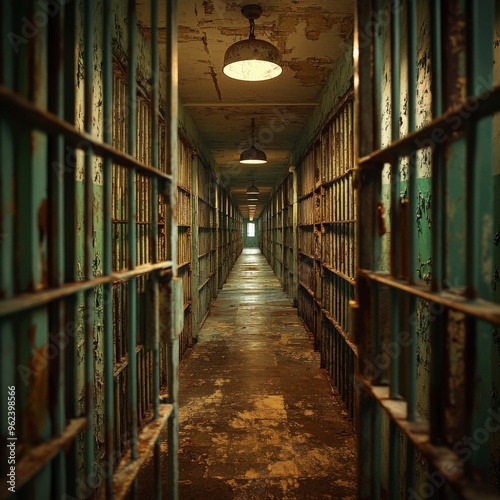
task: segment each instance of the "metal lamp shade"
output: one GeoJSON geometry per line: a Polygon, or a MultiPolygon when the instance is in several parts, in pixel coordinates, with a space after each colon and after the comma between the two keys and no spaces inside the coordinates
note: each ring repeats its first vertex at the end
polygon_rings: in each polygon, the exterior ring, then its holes
{"type": "Polygon", "coordinates": [[[245,164],[262,164],[267,163],[267,158],[265,153],[261,150],[257,149],[253,146],[250,148],[245,150],[240,154],[240,158],[239,162],[245,164]]]}
{"type": "Polygon", "coordinates": [[[259,195],[260,193],[259,189],[252,183],[252,185],[247,189],[246,194],[246,195],[250,196],[251,195],[259,195]]]}
{"type": "Polygon", "coordinates": [[[227,76],[237,80],[252,81],[259,81],[268,80],[279,76],[282,72],[280,53],[276,47],[267,41],[255,39],[246,39],[235,43],[228,48],[225,54],[223,71],[227,76]]]}

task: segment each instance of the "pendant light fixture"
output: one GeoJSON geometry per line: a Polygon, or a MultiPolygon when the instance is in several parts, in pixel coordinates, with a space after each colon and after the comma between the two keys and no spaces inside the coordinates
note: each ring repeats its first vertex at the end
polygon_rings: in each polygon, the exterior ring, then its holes
{"type": "Polygon", "coordinates": [[[260,192],[257,186],[254,185],[254,181],[252,179],[252,183],[251,186],[247,189],[246,194],[246,195],[250,196],[251,195],[259,195],[260,193],[260,192]]]}
{"type": "Polygon", "coordinates": [[[244,6],[240,12],[250,21],[250,33],[248,39],[236,42],[227,49],[225,54],[223,71],[227,76],[238,80],[251,81],[261,81],[271,79],[279,76],[282,72],[280,53],[276,47],[267,41],[256,39],[254,33],[255,24],[254,20],[259,18],[262,13],[262,8],[258,5],[253,4],[244,6]]]}
{"type": "Polygon", "coordinates": [[[256,148],[254,144],[255,140],[255,121],[252,117],[252,146],[241,153],[240,156],[239,162],[245,164],[263,164],[267,163],[267,158],[265,152],[256,148]]]}

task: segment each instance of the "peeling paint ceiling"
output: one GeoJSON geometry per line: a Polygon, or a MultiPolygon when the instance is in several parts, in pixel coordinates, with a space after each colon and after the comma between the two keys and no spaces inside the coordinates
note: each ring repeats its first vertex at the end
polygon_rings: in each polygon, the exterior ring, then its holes
{"type": "MultiPolygon", "coordinates": [[[[246,190],[253,179],[261,192],[256,212],[257,218],[276,184],[282,178],[288,163],[288,157],[317,103],[319,94],[341,51],[344,42],[352,30],[353,0],[267,0],[263,2],[248,0],[194,0],[179,2],[179,84],[180,104],[186,108],[192,116],[204,141],[211,150],[222,178],[227,181],[233,197],[238,203],[244,216],[248,215],[246,190]],[[241,7],[251,3],[259,3],[263,10],[262,16],[255,21],[255,37],[275,44],[282,55],[283,73],[275,79],[261,82],[244,82],[230,79],[222,71],[225,50],[234,42],[248,38],[249,23],[241,14],[241,7]],[[238,163],[240,152],[251,145],[251,117],[256,119],[256,146],[266,152],[269,162],[264,165],[242,165],[238,163]]],[[[149,29],[149,2],[145,0],[137,1],[139,23],[147,36],[149,29]]],[[[165,6],[160,6],[160,40],[164,39],[165,13],[165,6]]]]}

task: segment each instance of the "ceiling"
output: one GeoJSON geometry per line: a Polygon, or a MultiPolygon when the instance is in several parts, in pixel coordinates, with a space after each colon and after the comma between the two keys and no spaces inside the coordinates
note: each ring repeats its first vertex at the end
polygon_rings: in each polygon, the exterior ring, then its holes
{"type": "MultiPolygon", "coordinates": [[[[253,179],[261,192],[257,203],[256,218],[265,206],[273,188],[282,177],[290,153],[317,104],[319,94],[340,53],[344,41],[352,31],[353,0],[266,0],[259,2],[248,0],[180,0],[179,5],[179,92],[182,105],[189,110],[205,142],[211,150],[219,172],[228,185],[244,216],[248,214],[246,190],[253,179]],[[263,10],[262,16],[255,21],[255,37],[273,43],[282,55],[283,73],[275,79],[261,82],[243,82],[229,78],[222,71],[224,53],[231,44],[248,37],[249,23],[241,13],[241,7],[251,3],[259,3],[263,10]],[[256,146],[266,152],[268,163],[263,165],[243,165],[238,162],[240,152],[251,145],[251,118],[255,118],[256,146]]],[[[143,28],[148,31],[149,9],[147,0],[138,0],[138,18],[143,28]]],[[[165,21],[159,16],[160,38],[165,21]]]]}

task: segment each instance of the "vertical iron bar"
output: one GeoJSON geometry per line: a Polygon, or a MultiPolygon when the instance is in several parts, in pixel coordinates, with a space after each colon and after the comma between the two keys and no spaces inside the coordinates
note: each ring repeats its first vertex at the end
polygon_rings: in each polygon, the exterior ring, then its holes
{"type": "MultiPolygon", "coordinates": [[[[438,145],[433,145],[432,168],[432,179],[431,183],[432,195],[432,267],[431,290],[440,291],[443,285],[445,264],[444,257],[444,232],[445,196],[445,166],[443,158],[443,149],[438,145]]],[[[446,325],[443,315],[438,315],[431,325],[431,362],[430,385],[431,389],[430,400],[431,415],[430,420],[430,433],[432,442],[439,442],[442,431],[443,421],[442,374],[440,368],[445,353],[444,336],[446,325]]],[[[431,72],[432,117],[436,118],[443,113],[443,98],[442,11],[442,0],[436,0],[431,3],[431,72]]]]}
{"type": "MultiPolygon", "coordinates": [[[[417,67],[417,2],[407,2],[407,30],[408,42],[407,49],[408,71],[408,134],[416,130],[417,67]]],[[[409,228],[409,237],[408,241],[409,249],[409,261],[408,278],[411,284],[416,282],[416,252],[417,248],[415,216],[416,211],[417,181],[417,152],[411,152],[409,159],[408,186],[409,220],[405,221],[409,228]]],[[[417,346],[416,323],[410,320],[409,329],[410,342],[408,356],[408,372],[407,419],[412,422],[416,420],[417,380],[417,346]]],[[[405,491],[408,492],[415,484],[416,455],[414,446],[411,440],[407,440],[406,453],[406,472],[405,491]]],[[[416,297],[412,295],[409,298],[409,317],[412,318],[416,312],[416,297]]]]}
{"type": "MultiPolygon", "coordinates": [[[[374,134],[380,129],[375,122],[379,116],[378,100],[375,93],[378,88],[377,70],[381,69],[377,64],[380,60],[377,53],[376,35],[366,32],[366,28],[370,25],[371,15],[375,10],[378,15],[378,1],[356,2],[354,24],[354,47],[353,45],[355,106],[354,113],[354,150],[356,159],[370,153],[380,141],[374,134]],[[375,78],[371,79],[372,63],[375,78]]],[[[372,500],[372,480],[374,456],[370,453],[375,433],[371,417],[376,409],[375,401],[360,387],[357,397],[357,447],[359,451],[357,460],[358,500],[372,500]]],[[[373,210],[373,204],[377,195],[376,189],[380,184],[370,172],[357,172],[359,211],[361,223],[357,225],[357,255],[358,266],[369,269],[373,268],[375,259],[374,230],[374,220],[369,218],[369,210],[373,210]],[[366,241],[366,245],[361,244],[366,241]]],[[[371,312],[369,285],[357,275],[357,295],[360,310],[366,307],[364,315],[359,314],[356,323],[360,330],[369,332],[371,321],[370,314],[365,312],[371,312]]],[[[367,360],[369,339],[362,338],[356,333],[359,353],[355,375],[363,377],[364,364],[367,360]]]]}
{"type": "MultiPolygon", "coordinates": [[[[14,291],[14,222],[13,218],[15,207],[12,189],[14,177],[14,143],[12,127],[4,114],[0,114],[0,225],[0,295],[5,299],[9,299],[14,291]]],[[[7,387],[15,385],[16,380],[15,363],[15,350],[14,329],[11,322],[4,321],[0,319],[0,351],[2,355],[2,361],[0,365],[0,379],[2,383],[0,390],[1,403],[0,430],[2,443],[7,443],[7,404],[9,392],[7,387]]],[[[0,82],[11,89],[13,85],[13,49],[7,43],[7,34],[12,28],[12,9],[11,2],[2,2],[0,6],[0,49],[2,53],[2,58],[0,62],[0,82]]],[[[2,478],[6,478],[8,467],[7,460],[2,459],[0,465],[0,473],[2,478]]]]}
{"type": "MultiPolygon", "coordinates": [[[[158,42],[158,0],[151,0],[151,29],[152,85],[151,118],[151,161],[153,166],[159,169],[159,69],[158,42]]],[[[151,276],[152,295],[153,349],[153,411],[155,420],[159,417],[160,375],[159,315],[159,295],[158,272],[153,272],[151,276]]],[[[151,197],[150,201],[151,213],[151,260],[155,263],[159,261],[158,254],[158,181],[157,177],[152,177],[150,182],[151,188],[151,197]]],[[[161,491],[162,486],[161,475],[161,440],[158,436],[154,449],[154,457],[156,485],[155,489],[156,499],[160,500],[162,496],[161,491]]]]}
{"type": "MultiPolygon", "coordinates": [[[[50,286],[56,288],[61,287],[64,281],[65,258],[64,247],[65,234],[64,229],[64,177],[65,173],[64,156],[64,138],[61,134],[50,137],[50,146],[49,159],[53,167],[50,171],[49,180],[49,187],[50,233],[53,239],[49,244],[50,273],[49,271],[50,286]]],[[[50,311],[50,331],[56,334],[58,350],[58,354],[51,367],[52,372],[51,376],[55,390],[55,404],[53,409],[54,427],[54,433],[59,436],[63,433],[66,423],[65,391],[66,381],[64,314],[65,308],[63,301],[51,304],[50,311]]],[[[50,74],[50,88],[49,103],[50,111],[60,118],[64,120],[64,96],[65,92],[64,79],[64,7],[62,4],[59,13],[50,20],[49,39],[49,52],[56,55],[49,60],[50,74]]],[[[66,457],[65,453],[59,453],[54,460],[54,495],[61,498],[67,491],[66,480],[66,457]]]]}
{"type": "MultiPolygon", "coordinates": [[[[432,214],[433,218],[432,229],[432,272],[431,289],[436,292],[441,290],[444,277],[444,263],[443,254],[444,250],[443,225],[444,202],[442,194],[445,186],[443,157],[441,148],[435,144],[432,161],[432,214]]],[[[431,79],[432,113],[433,119],[443,114],[443,91],[442,84],[443,80],[442,59],[442,27],[441,0],[431,1],[431,56],[432,72],[431,79]]]]}
{"type": "MultiPolygon", "coordinates": [[[[416,128],[416,99],[417,91],[416,87],[417,75],[417,2],[408,2],[407,7],[408,58],[408,133],[414,132],[416,128]]],[[[416,283],[416,249],[417,245],[415,221],[417,189],[416,191],[417,175],[416,152],[411,152],[409,160],[408,198],[409,202],[409,220],[405,221],[409,226],[409,283],[416,283]]],[[[408,414],[407,419],[414,422],[416,415],[416,386],[417,372],[416,325],[414,321],[409,324],[410,332],[409,358],[408,414]]],[[[414,317],[416,310],[416,300],[415,296],[410,296],[409,301],[410,317],[414,317]]],[[[411,474],[413,478],[413,468],[411,474]]]]}
{"type": "MultiPolygon", "coordinates": [[[[114,404],[114,375],[113,314],[113,286],[110,282],[104,288],[104,384],[105,408],[105,450],[104,461],[108,467],[114,465],[114,421],[115,417],[114,404]]],[[[113,106],[112,36],[112,31],[110,27],[112,23],[112,0],[104,0],[103,7],[103,59],[102,63],[103,93],[103,138],[104,142],[111,145],[113,140],[112,118],[113,106]]],[[[103,162],[103,274],[108,275],[113,271],[112,258],[112,163],[110,158],[105,156],[103,162]]],[[[106,498],[113,498],[113,474],[107,474],[105,479],[106,485],[106,498]]]]}
{"type": "Polygon", "coordinates": [[[393,500],[397,500],[400,498],[399,485],[399,433],[397,425],[391,417],[389,428],[390,426],[389,435],[389,478],[388,482],[389,498],[393,500]]]}
{"type": "MultiPolygon", "coordinates": [[[[492,274],[492,256],[493,224],[486,221],[492,216],[493,200],[492,177],[493,151],[493,117],[489,116],[477,121],[470,119],[466,125],[467,149],[466,174],[466,214],[465,218],[466,234],[466,293],[468,298],[492,298],[490,278],[492,274]]],[[[469,317],[466,322],[466,343],[467,355],[465,371],[466,388],[465,393],[465,404],[468,409],[466,425],[466,434],[470,435],[483,426],[491,405],[492,348],[491,326],[469,317]]],[[[466,14],[468,22],[467,43],[467,96],[476,96],[483,92],[482,82],[493,70],[493,46],[495,23],[495,10],[497,2],[493,0],[485,0],[479,3],[468,0],[466,4],[466,14]]],[[[488,478],[491,474],[489,439],[479,446],[475,446],[472,451],[472,457],[467,464],[469,472],[475,467],[488,478]]]]}
{"type": "MultiPolygon", "coordinates": [[[[128,401],[130,448],[131,452],[130,459],[135,461],[138,457],[138,412],[137,379],[137,355],[136,351],[137,341],[137,278],[131,278],[128,284],[128,305],[129,309],[128,332],[128,401]]],[[[136,157],[137,107],[137,74],[137,28],[135,0],[128,0],[128,97],[128,137],[127,146],[129,155],[136,157]]],[[[129,168],[128,173],[127,199],[128,213],[128,269],[136,268],[137,258],[136,215],[136,173],[135,168],[129,168]]],[[[137,478],[134,478],[131,492],[134,499],[137,492],[137,478]]]]}
{"type": "MultiPolygon", "coordinates": [[[[94,306],[94,290],[88,290],[85,294],[85,406],[88,423],[85,436],[85,455],[87,480],[94,475],[94,463],[95,459],[94,446],[94,352],[93,332],[94,328],[93,322],[94,306]]],[[[85,74],[84,89],[85,101],[84,128],[87,133],[92,134],[93,109],[94,47],[94,28],[95,0],[85,1],[84,22],[84,70],[85,74]]],[[[84,247],[84,265],[85,279],[91,280],[93,275],[92,264],[93,248],[92,244],[93,238],[93,153],[90,145],[85,153],[84,168],[84,222],[85,226],[84,247]]]]}
{"type": "MultiPolygon", "coordinates": [[[[178,0],[166,1],[166,40],[167,48],[166,52],[167,94],[166,127],[168,163],[172,174],[172,180],[170,188],[170,205],[172,217],[170,246],[171,245],[172,274],[174,279],[177,278],[177,222],[175,218],[177,209],[178,149],[178,0]]],[[[178,372],[179,342],[176,332],[171,329],[167,347],[169,360],[168,367],[168,378],[169,400],[173,407],[168,423],[168,443],[169,447],[168,462],[168,499],[177,500],[178,496],[178,420],[178,372]]],[[[170,315],[175,311],[171,304],[170,315]]],[[[171,281],[169,286],[173,286],[171,281]]]]}
{"type": "MultiPolygon", "coordinates": [[[[391,22],[391,98],[392,102],[391,111],[391,138],[393,142],[399,139],[400,94],[400,9],[398,0],[393,0],[391,22]]],[[[399,158],[395,158],[391,165],[391,206],[390,210],[391,226],[390,246],[391,252],[391,272],[394,277],[398,277],[401,272],[399,258],[400,243],[398,239],[400,232],[400,163],[399,158]]],[[[395,289],[391,289],[391,342],[396,346],[399,342],[399,292],[395,289]]],[[[390,398],[397,398],[399,391],[399,355],[391,359],[390,376],[390,398]]],[[[397,462],[397,457],[393,457],[390,466],[397,462]]],[[[391,445],[391,453],[396,448],[391,445]]],[[[391,432],[391,441],[393,436],[391,432]]]]}

